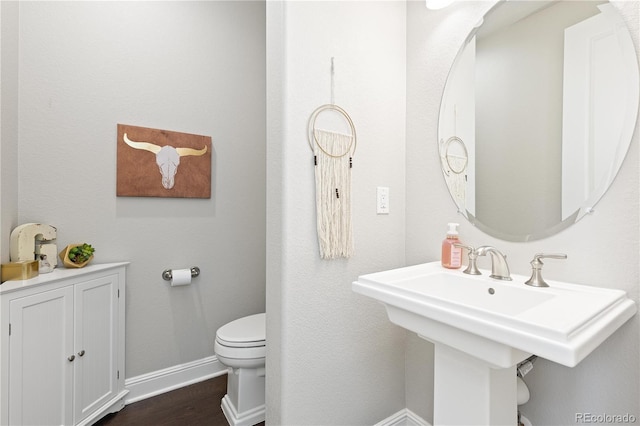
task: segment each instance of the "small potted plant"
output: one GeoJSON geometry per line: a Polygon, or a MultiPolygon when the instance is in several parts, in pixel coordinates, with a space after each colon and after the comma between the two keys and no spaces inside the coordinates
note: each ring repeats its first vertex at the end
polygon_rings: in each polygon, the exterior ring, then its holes
{"type": "Polygon", "coordinates": [[[84,243],[80,243],[78,244],[69,244],[59,255],[60,259],[62,260],[65,267],[76,268],[80,268],[86,266],[93,258],[95,250],[90,244],[84,243]]]}

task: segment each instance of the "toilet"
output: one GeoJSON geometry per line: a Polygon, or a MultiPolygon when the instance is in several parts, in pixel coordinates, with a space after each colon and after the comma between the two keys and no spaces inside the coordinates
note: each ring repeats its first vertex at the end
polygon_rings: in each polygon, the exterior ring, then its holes
{"type": "Polygon", "coordinates": [[[216,333],[214,349],[217,358],[221,363],[229,368],[227,386],[227,392],[222,401],[221,405],[224,415],[231,426],[251,426],[265,421],[265,359],[266,351],[265,344],[266,336],[265,313],[260,313],[235,320],[219,328],[216,333]]]}

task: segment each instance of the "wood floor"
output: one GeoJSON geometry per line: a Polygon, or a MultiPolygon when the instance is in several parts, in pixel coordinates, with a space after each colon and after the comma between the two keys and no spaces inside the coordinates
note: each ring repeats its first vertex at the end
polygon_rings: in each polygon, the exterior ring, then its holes
{"type": "Polygon", "coordinates": [[[222,399],[226,393],[226,386],[227,374],[218,377],[195,384],[151,398],[140,401],[127,405],[121,411],[109,415],[98,422],[96,426],[138,426],[143,425],[166,426],[229,426],[220,406],[222,399]]]}

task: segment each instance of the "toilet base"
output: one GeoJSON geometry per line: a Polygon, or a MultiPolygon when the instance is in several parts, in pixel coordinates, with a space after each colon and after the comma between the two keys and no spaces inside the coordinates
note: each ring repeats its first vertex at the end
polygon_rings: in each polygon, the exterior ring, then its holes
{"type": "Polygon", "coordinates": [[[265,421],[265,381],[264,368],[254,368],[250,369],[244,368],[229,368],[227,383],[227,392],[222,401],[221,406],[224,414],[228,422],[231,426],[252,426],[265,421]]]}
{"type": "Polygon", "coordinates": [[[265,421],[265,404],[246,411],[239,414],[228,395],[225,395],[222,400],[221,407],[224,414],[230,426],[252,426],[265,421]]]}

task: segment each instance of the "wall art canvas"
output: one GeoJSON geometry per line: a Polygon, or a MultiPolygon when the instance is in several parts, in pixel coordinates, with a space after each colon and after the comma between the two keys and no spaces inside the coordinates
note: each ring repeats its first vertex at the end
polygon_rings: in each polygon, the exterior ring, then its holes
{"type": "Polygon", "coordinates": [[[117,129],[117,196],[150,197],[204,198],[211,198],[212,137],[165,130],[118,124],[117,129]]]}

